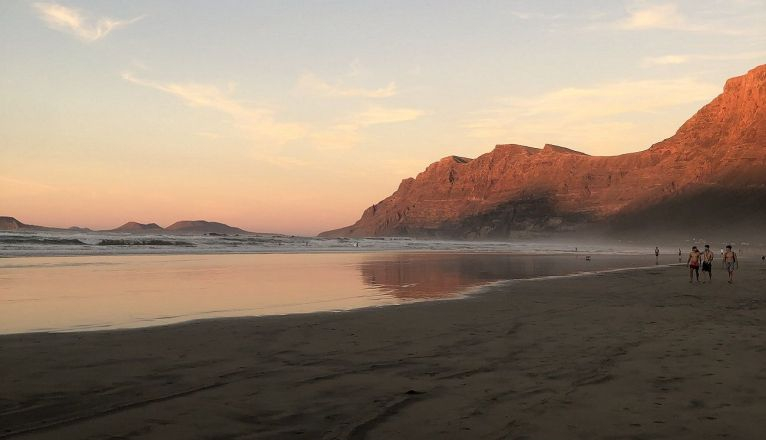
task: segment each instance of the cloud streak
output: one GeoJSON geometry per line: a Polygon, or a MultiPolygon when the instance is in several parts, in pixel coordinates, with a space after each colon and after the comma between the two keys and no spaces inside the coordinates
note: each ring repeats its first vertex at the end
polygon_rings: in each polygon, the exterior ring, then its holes
{"type": "MultiPolygon", "coordinates": [[[[358,145],[362,138],[362,131],[366,128],[376,125],[397,123],[415,120],[425,113],[419,109],[407,108],[394,108],[375,106],[345,117],[326,128],[318,128],[299,123],[278,121],[273,110],[244,104],[231,96],[231,90],[225,90],[211,85],[195,83],[164,83],[140,78],[129,72],[125,72],[121,75],[124,80],[134,84],[163,92],[179,99],[190,107],[216,111],[227,116],[233,125],[248,138],[270,146],[281,146],[289,142],[299,140],[309,140],[315,148],[321,151],[347,149],[358,145]]],[[[290,165],[294,166],[298,163],[281,157],[271,163],[283,166],[290,165]]],[[[208,132],[196,132],[199,136],[212,137],[208,132]]]]}
{"type": "Polygon", "coordinates": [[[222,90],[215,86],[196,83],[162,83],[139,78],[126,71],[121,78],[131,83],[161,91],[179,98],[187,105],[191,107],[214,110],[227,115],[235,126],[249,137],[256,140],[280,145],[292,140],[300,139],[306,135],[307,129],[302,124],[280,122],[275,119],[273,110],[265,108],[253,107],[243,104],[230,96],[230,92],[222,90]]]}
{"type": "Polygon", "coordinates": [[[734,15],[723,13],[728,10],[717,10],[713,13],[696,8],[691,10],[695,12],[695,16],[690,16],[682,11],[676,2],[652,3],[641,2],[627,8],[627,16],[616,20],[596,23],[587,28],[593,30],[641,31],[654,30],[674,31],[736,36],[750,36],[763,35],[762,27],[743,24],[742,17],[753,17],[753,13],[746,13],[738,9],[738,13],[734,15]],[[736,22],[732,21],[731,17],[739,17],[736,22]]]}
{"type": "Polygon", "coordinates": [[[625,19],[621,20],[616,23],[616,27],[620,29],[631,30],[654,29],[676,29],[699,30],[696,26],[691,26],[683,15],[678,10],[677,4],[667,4],[651,5],[629,11],[629,16],[625,19]]]}
{"type": "Polygon", "coordinates": [[[365,128],[376,125],[406,122],[415,120],[426,114],[422,110],[411,108],[371,107],[363,111],[350,116],[341,122],[323,130],[318,131],[312,134],[311,138],[316,148],[322,151],[348,149],[358,144],[362,138],[361,131],[365,128]]]}
{"type": "Polygon", "coordinates": [[[115,29],[123,28],[142,19],[144,16],[141,16],[126,20],[119,20],[106,17],[102,17],[97,19],[88,17],[78,10],[54,3],[34,3],[33,6],[37,12],[39,17],[52,29],[64,32],[69,33],[86,42],[93,42],[101,39],[105,37],[115,29]]]}
{"type": "Polygon", "coordinates": [[[314,74],[309,73],[304,75],[299,79],[297,87],[300,91],[306,94],[314,96],[334,98],[386,98],[391,97],[397,94],[397,87],[395,83],[391,82],[385,87],[374,89],[347,87],[341,85],[328,83],[314,74]]]}
{"type": "Polygon", "coordinates": [[[643,67],[650,67],[668,65],[677,65],[700,61],[733,61],[759,59],[766,59],[766,51],[748,52],[724,54],[673,54],[654,57],[645,57],[641,63],[643,67]]]}
{"type": "Polygon", "coordinates": [[[640,123],[639,118],[658,114],[677,107],[708,100],[720,92],[720,87],[691,78],[680,78],[669,80],[639,80],[615,82],[592,87],[576,87],[564,88],[532,97],[504,99],[495,107],[477,113],[463,124],[473,137],[496,141],[502,139],[517,142],[529,142],[533,144],[566,140],[571,146],[586,145],[604,150],[620,146],[627,139],[635,138],[635,129],[640,123]]]}

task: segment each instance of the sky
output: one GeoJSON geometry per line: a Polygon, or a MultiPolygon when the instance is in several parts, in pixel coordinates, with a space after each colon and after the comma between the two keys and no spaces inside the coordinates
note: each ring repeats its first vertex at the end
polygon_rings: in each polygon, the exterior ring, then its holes
{"type": "Polygon", "coordinates": [[[261,232],[312,234],[354,223],[365,208],[390,195],[404,178],[413,177],[431,163],[450,155],[477,157],[499,144],[516,143],[540,148],[548,142],[599,156],[639,151],[671,136],[686,119],[721,92],[725,80],[766,62],[766,0],[696,1],[411,1],[173,1],[161,0],[44,2],[4,0],[0,4],[0,215],[12,216],[25,223],[59,227],[114,228],[128,221],[166,225],[178,220],[207,219],[261,232]]]}

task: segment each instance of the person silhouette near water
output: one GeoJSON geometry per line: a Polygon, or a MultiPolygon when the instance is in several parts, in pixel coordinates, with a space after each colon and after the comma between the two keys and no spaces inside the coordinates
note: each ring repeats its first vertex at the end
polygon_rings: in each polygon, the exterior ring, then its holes
{"type": "Polygon", "coordinates": [[[723,258],[725,267],[728,273],[729,277],[728,283],[733,285],[734,279],[734,271],[738,268],[738,264],[737,255],[732,249],[732,245],[726,245],[726,251],[723,258]]]}

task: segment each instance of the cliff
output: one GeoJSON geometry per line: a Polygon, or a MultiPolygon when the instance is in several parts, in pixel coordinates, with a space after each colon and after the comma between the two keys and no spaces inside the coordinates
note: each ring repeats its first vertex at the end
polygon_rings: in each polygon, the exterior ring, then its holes
{"type": "Polygon", "coordinates": [[[325,232],[320,236],[402,236],[469,238],[506,238],[519,233],[595,230],[610,232],[641,231],[651,219],[652,227],[682,231],[690,219],[705,212],[723,225],[744,224],[754,227],[766,221],[766,123],[766,65],[762,65],[741,76],[727,80],[722,94],[701,109],[677,130],[675,135],[640,152],[608,157],[594,157],[563,147],[547,145],[540,149],[519,145],[498,145],[490,152],[473,159],[450,156],[430,165],[416,177],[403,180],[393,195],[366,209],[357,223],[347,227],[325,232]],[[727,217],[722,210],[733,213],[727,217]]]}

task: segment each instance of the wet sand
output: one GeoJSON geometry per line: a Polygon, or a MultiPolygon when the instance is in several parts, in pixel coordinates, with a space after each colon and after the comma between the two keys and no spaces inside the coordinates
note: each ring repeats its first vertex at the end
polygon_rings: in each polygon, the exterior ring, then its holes
{"type": "Polygon", "coordinates": [[[728,285],[719,267],[713,284],[689,285],[685,266],[661,267],[568,278],[522,281],[464,300],[419,303],[349,312],[201,321],[165,327],[99,332],[0,336],[0,438],[79,439],[127,438],[346,439],[506,439],[699,439],[703,438],[762,439],[766,434],[766,265],[744,261],[735,286],[728,285]]]}

